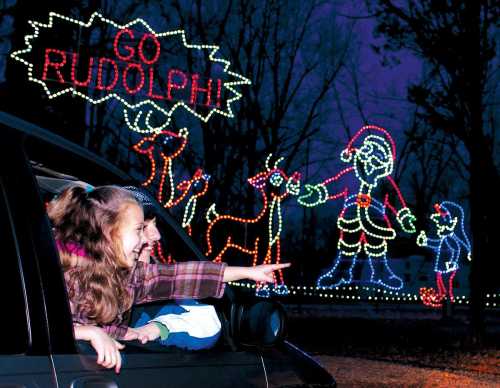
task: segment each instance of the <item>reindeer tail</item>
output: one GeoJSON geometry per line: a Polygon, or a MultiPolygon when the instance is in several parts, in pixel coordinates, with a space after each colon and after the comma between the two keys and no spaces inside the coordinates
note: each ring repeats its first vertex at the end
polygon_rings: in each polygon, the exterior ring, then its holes
{"type": "Polygon", "coordinates": [[[209,224],[216,218],[220,216],[219,215],[215,209],[215,203],[213,203],[208,209],[206,213],[206,219],[209,224]]]}

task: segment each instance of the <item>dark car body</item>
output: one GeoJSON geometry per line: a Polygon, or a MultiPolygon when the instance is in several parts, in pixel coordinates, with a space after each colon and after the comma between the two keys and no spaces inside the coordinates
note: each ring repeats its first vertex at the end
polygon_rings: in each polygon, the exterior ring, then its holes
{"type": "MultiPolygon", "coordinates": [[[[133,183],[127,175],[109,163],[86,150],[48,131],[6,113],[0,112],[0,128],[2,132],[0,152],[0,233],[2,244],[0,259],[2,264],[0,289],[3,306],[0,323],[0,387],[217,387],[336,386],[333,377],[304,352],[286,341],[281,341],[273,346],[241,346],[231,335],[231,327],[224,327],[224,334],[216,347],[207,351],[192,352],[155,347],[142,347],[137,344],[128,344],[122,354],[124,363],[120,374],[97,365],[95,353],[82,351],[74,340],[70,310],[58,255],[46,214],[41,183],[50,185],[50,179],[82,180],[96,185],[133,183]]],[[[166,212],[160,216],[180,243],[191,253],[193,259],[204,259],[203,255],[177,223],[166,212]]],[[[228,286],[220,306],[235,304],[234,295],[228,286]]]]}

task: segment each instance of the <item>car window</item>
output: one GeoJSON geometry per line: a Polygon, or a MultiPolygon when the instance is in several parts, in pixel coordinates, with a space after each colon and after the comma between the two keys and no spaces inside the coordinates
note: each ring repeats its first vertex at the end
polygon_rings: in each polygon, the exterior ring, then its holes
{"type": "Polygon", "coordinates": [[[2,265],[2,281],[0,281],[0,292],[2,303],[2,313],[0,321],[0,331],[3,335],[0,344],[0,354],[18,354],[25,353],[28,348],[29,340],[28,320],[24,286],[21,274],[21,267],[15,238],[12,227],[12,219],[7,202],[6,195],[2,178],[0,176],[0,233],[2,244],[0,258],[2,265]]]}
{"type": "Polygon", "coordinates": [[[178,262],[198,260],[198,255],[193,251],[194,245],[188,243],[182,238],[183,234],[185,237],[185,233],[182,229],[175,230],[174,226],[170,224],[160,216],[156,216],[156,221],[161,237],[160,243],[161,245],[161,251],[156,254],[164,256],[161,261],[170,262],[178,262]]]}
{"type": "MultiPolygon", "coordinates": [[[[195,247],[189,237],[176,221],[170,216],[168,220],[165,218],[166,214],[160,214],[156,216],[156,224],[161,236],[161,240],[159,249],[155,249],[154,255],[161,262],[169,263],[174,262],[180,262],[200,259],[201,252],[194,252],[195,247]]],[[[35,169],[36,177],[42,199],[46,204],[50,201],[65,187],[70,184],[95,185],[95,182],[84,182],[73,176],[67,176],[60,178],[54,170],[50,170],[32,161],[32,165],[35,169]],[[43,173],[49,171],[49,173],[43,173]]],[[[161,204],[157,206],[161,209],[161,204]]]]}

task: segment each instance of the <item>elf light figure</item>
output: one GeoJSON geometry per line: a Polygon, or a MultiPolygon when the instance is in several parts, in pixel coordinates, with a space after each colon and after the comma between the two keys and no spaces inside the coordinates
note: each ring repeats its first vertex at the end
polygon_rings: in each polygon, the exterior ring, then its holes
{"type": "Polygon", "coordinates": [[[340,233],[338,245],[338,254],[332,268],[318,279],[317,287],[332,288],[349,284],[353,281],[353,271],[359,254],[362,250],[367,257],[371,272],[370,283],[395,290],[403,288],[403,282],[391,269],[387,261],[387,241],[395,238],[396,233],[385,210],[391,210],[404,232],[415,233],[414,223],[415,218],[407,206],[397,185],[390,175],[393,171],[396,153],[394,141],[386,129],[372,125],[366,125],[359,130],[341,153],[341,160],[352,165],[334,176],[317,185],[305,185],[306,193],[299,197],[298,202],[304,206],[316,206],[329,200],[344,198],[344,204],[337,222],[340,233]],[[385,181],[384,188],[390,189],[381,200],[377,199],[380,195],[374,195],[374,191],[385,181]],[[339,186],[349,175],[355,184],[350,186],[348,182],[339,186]],[[393,204],[388,196],[394,194],[393,204]],[[360,146],[355,147],[360,140],[360,146]]]}
{"type": "Polygon", "coordinates": [[[453,287],[453,280],[459,267],[459,260],[462,254],[462,247],[466,250],[468,260],[471,260],[471,246],[470,241],[465,232],[464,225],[464,213],[462,208],[458,204],[448,201],[444,201],[439,204],[434,205],[435,212],[430,217],[436,228],[437,238],[427,238],[425,231],[421,231],[417,239],[417,245],[427,247],[431,249],[435,252],[435,259],[434,270],[436,274],[436,280],[437,290],[430,288],[420,288],[420,296],[424,304],[431,307],[441,307],[444,299],[448,296],[451,302],[454,302],[453,287]],[[448,283],[448,289],[444,286],[448,283]]]}

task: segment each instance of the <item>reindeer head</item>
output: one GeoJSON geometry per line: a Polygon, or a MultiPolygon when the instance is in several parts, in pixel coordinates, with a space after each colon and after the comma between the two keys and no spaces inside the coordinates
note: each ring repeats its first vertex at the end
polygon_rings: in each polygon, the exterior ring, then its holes
{"type": "Polygon", "coordinates": [[[132,147],[137,152],[143,154],[151,154],[156,150],[163,159],[174,159],[181,153],[187,144],[188,132],[187,128],[182,128],[178,134],[170,131],[163,131],[156,133],[151,136],[145,137],[132,147]]]}
{"type": "Polygon", "coordinates": [[[187,190],[191,189],[193,193],[193,197],[197,198],[203,196],[207,192],[210,176],[209,174],[204,174],[202,169],[197,169],[190,180],[185,180],[181,182],[177,185],[177,189],[183,192],[187,191],[187,190]]]}
{"type": "Polygon", "coordinates": [[[279,158],[271,168],[269,162],[272,155],[270,154],[267,158],[265,163],[266,171],[261,172],[248,179],[248,182],[254,187],[260,190],[269,191],[271,196],[281,200],[285,198],[289,195],[298,195],[300,188],[300,181],[301,177],[300,173],[296,172],[289,176],[281,169],[277,166],[284,158],[279,158]]]}

